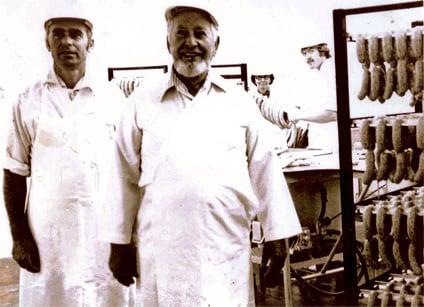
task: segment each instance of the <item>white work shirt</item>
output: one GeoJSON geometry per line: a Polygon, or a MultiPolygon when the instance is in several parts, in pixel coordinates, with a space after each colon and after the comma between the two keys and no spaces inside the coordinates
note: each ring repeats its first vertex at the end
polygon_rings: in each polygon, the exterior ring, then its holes
{"type": "Polygon", "coordinates": [[[204,85],[194,98],[172,72],[163,82],[152,87],[146,86],[135,90],[130,99],[132,103],[125,114],[118,129],[116,154],[107,201],[106,213],[108,229],[105,235],[107,240],[117,243],[129,243],[134,233],[139,249],[139,277],[137,300],[140,305],[172,305],[201,306],[210,304],[224,306],[247,305],[253,302],[253,286],[251,273],[249,232],[251,219],[257,215],[263,226],[266,240],[275,240],[293,236],[300,232],[300,225],[288,187],[269,139],[263,128],[263,119],[249,96],[240,90],[231,88],[222,78],[209,75],[204,85]]]}
{"type": "Polygon", "coordinates": [[[110,245],[98,239],[102,232],[97,223],[102,221],[96,217],[100,210],[100,197],[105,187],[105,170],[109,169],[109,163],[113,145],[114,125],[120,116],[123,103],[122,94],[112,85],[97,85],[85,76],[72,90],[68,90],[65,85],[51,70],[47,78],[26,89],[18,98],[13,106],[11,127],[7,143],[5,169],[22,176],[31,176],[26,207],[26,212],[30,229],[38,248],[41,266],[39,273],[34,273],[21,269],[20,277],[19,302],[21,306],[127,306],[131,299],[129,289],[119,284],[113,277],[107,264],[110,253],[110,245]]]}
{"type": "MultiPolygon", "coordinates": [[[[296,85],[290,87],[291,94],[289,99],[294,108],[299,107],[297,112],[320,111],[324,110],[335,111],[337,110],[336,88],[334,63],[330,58],[323,63],[320,70],[310,69],[303,71],[300,78],[296,79],[296,85]]],[[[338,132],[337,121],[326,123],[321,123],[309,122],[309,130],[308,137],[309,143],[308,148],[328,149],[338,153],[338,132]]],[[[306,126],[307,122],[299,121],[298,126],[306,126]]]]}
{"type": "Polygon", "coordinates": [[[114,128],[113,125],[119,120],[121,112],[123,99],[121,93],[111,85],[96,81],[88,75],[80,80],[73,89],[67,89],[65,84],[51,69],[44,80],[40,80],[30,87],[26,88],[18,97],[16,102],[12,105],[12,124],[9,128],[9,133],[6,146],[6,160],[3,168],[7,169],[16,174],[23,176],[31,176],[31,151],[38,125],[39,118],[43,101],[49,114],[56,114],[61,117],[67,112],[71,112],[79,108],[87,108],[88,105],[97,104],[95,108],[99,115],[105,118],[110,124],[111,133],[114,128]],[[69,95],[75,96],[78,92],[78,102],[75,101],[69,102],[69,95]],[[98,97],[93,99],[96,94],[98,97]]]}

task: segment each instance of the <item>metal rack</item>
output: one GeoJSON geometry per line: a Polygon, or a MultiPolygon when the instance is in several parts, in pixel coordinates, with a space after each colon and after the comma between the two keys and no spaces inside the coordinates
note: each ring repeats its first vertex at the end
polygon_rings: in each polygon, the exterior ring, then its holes
{"type": "MultiPolygon", "coordinates": [[[[352,154],[350,127],[351,120],[350,115],[349,90],[348,59],[347,41],[349,37],[346,26],[346,17],[352,15],[419,8],[423,6],[423,1],[408,2],[385,5],[355,8],[349,9],[338,9],[333,11],[334,42],[335,48],[336,77],[337,95],[337,115],[339,135],[340,177],[340,194],[344,196],[341,198],[342,214],[342,223],[344,247],[343,255],[344,263],[344,280],[346,305],[358,305],[358,284],[356,268],[356,262],[354,246],[348,242],[355,242],[356,238],[355,229],[355,214],[356,206],[354,202],[353,184],[352,154]]],[[[416,112],[422,112],[422,105],[416,108],[416,112]]]]}
{"type": "MultiPolygon", "coordinates": [[[[215,71],[225,79],[239,80],[243,82],[243,86],[246,91],[248,90],[248,86],[247,63],[240,63],[238,64],[215,64],[211,65],[212,69],[215,71]]],[[[151,72],[154,71],[166,73],[168,72],[168,65],[158,65],[154,66],[142,66],[120,67],[108,67],[108,80],[111,81],[115,76],[117,72],[123,72],[125,76],[125,72],[132,73],[138,71],[142,74],[143,71],[147,72],[147,71],[151,72]]]]}

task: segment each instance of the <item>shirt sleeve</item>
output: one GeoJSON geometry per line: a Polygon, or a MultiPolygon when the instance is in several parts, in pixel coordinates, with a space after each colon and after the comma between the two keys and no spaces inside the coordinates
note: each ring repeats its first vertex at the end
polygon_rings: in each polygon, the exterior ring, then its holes
{"type": "Polygon", "coordinates": [[[136,218],[140,203],[140,190],[138,183],[141,173],[140,168],[141,158],[140,154],[141,150],[141,137],[142,133],[137,125],[136,120],[137,113],[135,100],[128,100],[129,105],[124,111],[117,128],[116,141],[114,147],[114,152],[110,170],[109,181],[104,208],[105,222],[107,226],[104,236],[105,240],[113,243],[122,244],[126,244],[130,243],[136,218]]]}
{"type": "Polygon", "coordinates": [[[30,164],[31,146],[31,142],[32,140],[30,130],[30,125],[25,120],[25,111],[24,109],[26,100],[24,95],[20,95],[13,105],[10,116],[8,118],[10,123],[7,137],[6,148],[6,157],[2,168],[7,169],[13,173],[23,176],[30,176],[31,170],[30,164]]]}
{"type": "Polygon", "coordinates": [[[247,143],[248,165],[250,178],[253,189],[259,202],[258,218],[263,228],[266,241],[278,240],[296,235],[301,232],[301,227],[293,201],[286,181],[276,154],[271,145],[268,136],[263,128],[263,119],[257,116],[251,122],[248,127],[247,136],[247,143]]]}

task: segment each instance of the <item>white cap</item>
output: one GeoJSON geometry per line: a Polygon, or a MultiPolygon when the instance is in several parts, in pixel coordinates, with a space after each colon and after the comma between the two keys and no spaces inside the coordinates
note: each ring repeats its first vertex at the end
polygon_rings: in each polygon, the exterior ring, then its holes
{"type": "Polygon", "coordinates": [[[207,16],[215,27],[219,28],[219,24],[215,17],[212,13],[212,8],[211,10],[210,6],[194,4],[190,3],[191,4],[184,4],[171,6],[166,9],[165,14],[165,18],[168,23],[171,20],[176,16],[181,13],[187,11],[196,11],[201,13],[207,16]]]}
{"type": "Polygon", "coordinates": [[[93,25],[87,15],[86,8],[78,1],[67,1],[66,4],[53,1],[48,5],[44,21],[44,27],[46,31],[53,22],[60,21],[75,21],[79,22],[83,24],[91,31],[93,30],[93,25]]]}
{"type": "Polygon", "coordinates": [[[301,52],[305,51],[303,50],[317,49],[319,50],[324,49],[328,50],[328,43],[324,42],[319,42],[321,43],[308,44],[308,46],[305,46],[301,48],[301,52]]]}
{"type": "Polygon", "coordinates": [[[76,21],[81,23],[85,25],[91,32],[93,28],[93,27],[92,23],[89,20],[80,18],[72,17],[68,17],[62,16],[64,17],[59,17],[51,18],[45,21],[44,26],[45,30],[47,30],[50,26],[53,23],[59,21],[76,21]]]}

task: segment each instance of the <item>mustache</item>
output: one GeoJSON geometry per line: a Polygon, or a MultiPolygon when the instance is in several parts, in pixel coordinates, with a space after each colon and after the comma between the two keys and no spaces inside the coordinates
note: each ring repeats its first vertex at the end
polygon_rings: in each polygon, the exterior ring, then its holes
{"type": "Polygon", "coordinates": [[[76,51],[72,48],[59,48],[58,51],[59,55],[61,53],[76,53],[76,51]]]}
{"type": "Polygon", "coordinates": [[[178,51],[180,53],[188,53],[199,54],[204,54],[205,52],[205,50],[204,50],[198,46],[194,47],[191,48],[186,46],[182,46],[178,51]]]}

